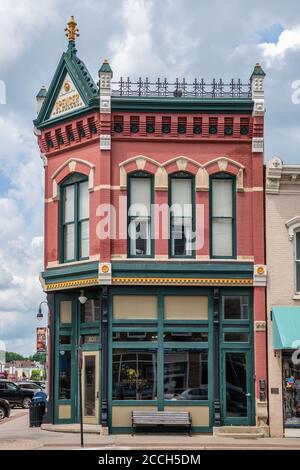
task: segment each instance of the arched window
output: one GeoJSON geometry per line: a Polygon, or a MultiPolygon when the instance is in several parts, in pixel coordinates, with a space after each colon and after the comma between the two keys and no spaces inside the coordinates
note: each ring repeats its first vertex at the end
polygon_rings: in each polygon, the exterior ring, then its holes
{"type": "Polygon", "coordinates": [[[210,242],[211,258],[236,258],[236,211],[235,207],[236,183],[236,177],[227,173],[218,173],[210,177],[210,242]]]}
{"type": "Polygon", "coordinates": [[[186,172],[181,172],[170,175],[169,186],[169,196],[170,218],[170,245],[169,249],[170,257],[183,257],[185,258],[194,256],[193,242],[194,224],[194,177],[186,172]]]}
{"type": "Polygon", "coordinates": [[[86,259],[89,257],[89,199],[88,180],[86,176],[76,172],[61,183],[61,192],[60,196],[61,206],[61,219],[60,254],[61,262],[68,262],[86,259]]]}

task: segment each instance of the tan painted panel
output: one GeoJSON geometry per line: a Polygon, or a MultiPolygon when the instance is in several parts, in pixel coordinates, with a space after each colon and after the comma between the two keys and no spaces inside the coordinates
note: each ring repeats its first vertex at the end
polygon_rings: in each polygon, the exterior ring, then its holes
{"type": "Polygon", "coordinates": [[[207,406],[187,406],[181,405],[183,406],[179,406],[175,405],[177,406],[165,406],[164,409],[166,411],[183,411],[190,412],[190,413],[192,420],[192,426],[205,427],[209,426],[209,407],[207,406]]]}
{"type": "Polygon", "coordinates": [[[72,323],[72,301],[61,301],[60,304],[60,323],[72,323]]]}
{"type": "Polygon", "coordinates": [[[113,315],[115,319],[157,319],[157,297],[148,295],[113,295],[113,315]]]}
{"type": "Polygon", "coordinates": [[[208,320],[208,297],[204,296],[164,296],[164,318],[167,320],[208,320]]]}
{"type": "Polygon", "coordinates": [[[71,405],[59,405],[58,407],[58,411],[59,419],[70,419],[71,417],[71,405]]]}
{"type": "Polygon", "coordinates": [[[131,427],[132,423],[131,416],[131,412],[136,410],[143,411],[157,411],[157,407],[155,406],[136,406],[132,405],[134,406],[112,406],[112,426],[115,427],[131,427]]]}

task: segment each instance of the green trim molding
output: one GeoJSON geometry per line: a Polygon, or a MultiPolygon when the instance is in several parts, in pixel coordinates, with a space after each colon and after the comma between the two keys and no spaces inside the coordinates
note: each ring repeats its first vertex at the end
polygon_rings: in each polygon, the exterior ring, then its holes
{"type": "Polygon", "coordinates": [[[173,112],[177,113],[184,112],[214,113],[252,114],[254,102],[250,99],[227,99],[223,98],[219,99],[185,98],[161,97],[162,98],[144,97],[123,97],[114,95],[116,96],[112,96],[112,111],[131,111],[164,112],[173,112]]]}
{"type": "MultiPolygon", "coordinates": [[[[253,263],[247,262],[234,262],[227,261],[221,262],[213,261],[208,263],[204,262],[182,261],[156,262],[149,260],[138,261],[134,259],[126,261],[112,262],[112,285],[137,285],[141,286],[158,285],[184,285],[253,286],[253,263]]],[[[66,266],[62,265],[58,267],[48,269],[41,273],[45,291],[54,291],[70,289],[77,289],[92,286],[100,286],[99,267],[99,262],[87,262],[85,263],[77,263],[66,266]]]]}

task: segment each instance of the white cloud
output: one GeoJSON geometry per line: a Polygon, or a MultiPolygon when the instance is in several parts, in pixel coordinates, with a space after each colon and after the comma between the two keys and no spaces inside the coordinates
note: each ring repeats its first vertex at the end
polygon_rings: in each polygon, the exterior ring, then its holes
{"type": "Polygon", "coordinates": [[[125,76],[130,75],[135,76],[142,73],[145,76],[153,71],[153,66],[158,69],[167,71],[166,66],[157,54],[153,51],[152,25],[153,1],[149,0],[124,0],[118,16],[124,31],[116,35],[110,43],[110,47],[112,51],[113,55],[111,60],[113,69],[117,75],[125,76]]]}
{"type": "Polygon", "coordinates": [[[42,165],[32,132],[16,115],[10,115],[5,118],[0,117],[0,182],[3,174],[8,178],[9,187],[0,198],[0,339],[6,342],[7,350],[12,350],[17,345],[22,348],[15,351],[29,354],[33,352],[33,339],[36,313],[38,304],[44,296],[37,277],[42,267],[43,251],[43,218],[42,165]],[[26,349],[30,343],[30,349],[26,349]]]}
{"type": "Polygon", "coordinates": [[[286,55],[287,51],[300,49],[300,25],[291,29],[286,29],[280,33],[277,43],[262,43],[258,45],[261,50],[263,59],[265,60],[268,66],[279,64],[286,55]]]}
{"type": "Polygon", "coordinates": [[[57,18],[56,7],[57,9],[57,0],[44,0],[41,2],[34,0],[15,0],[12,2],[0,0],[0,62],[2,66],[6,63],[10,63],[17,59],[32,43],[42,30],[54,23],[57,18]]]}

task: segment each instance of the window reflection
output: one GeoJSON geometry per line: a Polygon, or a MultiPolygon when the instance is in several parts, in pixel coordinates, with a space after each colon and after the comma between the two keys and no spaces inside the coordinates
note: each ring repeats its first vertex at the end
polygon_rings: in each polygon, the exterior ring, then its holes
{"type": "Polygon", "coordinates": [[[173,350],[164,352],[164,395],[165,399],[174,400],[208,400],[208,352],[190,350],[190,351],[173,350]]]}
{"type": "Polygon", "coordinates": [[[247,384],[246,361],[246,357],[245,353],[239,352],[226,353],[226,399],[227,417],[247,417],[247,384]]]}
{"type": "Polygon", "coordinates": [[[247,320],[249,317],[249,305],[248,296],[224,296],[223,299],[223,316],[224,320],[247,320]]]}
{"type": "Polygon", "coordinates": [[[283,392],[284,414],[284,425],[287,427],[300,427],[300,364],[293,364],[291,354],[286,353],[283,357],[283,392]]]}
{"type": "Polygon", "coordinates": [[[157,366],[156,352],[152,351],[139,351],[119,350],[115,349],[113,352],[113,399],[118,400],[151,400],[156,399],[156,392],[157,374],[156,370],[157,366]]]}
{"type": "Polygon", "coordinates": [[[59,356],[59,399],[71,399],[71,351],[60,351],[59,356]]]}

